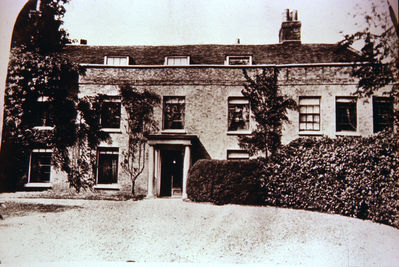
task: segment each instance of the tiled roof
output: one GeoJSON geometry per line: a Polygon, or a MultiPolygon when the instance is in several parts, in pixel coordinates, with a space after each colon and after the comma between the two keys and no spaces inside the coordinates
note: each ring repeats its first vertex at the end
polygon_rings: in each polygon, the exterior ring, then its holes
{"type": "Polygon", "coordinates": [[[132,60],[134,65],[163,65],[165,56],[190,56],[190,64],[214,64],[223,65],[225,60],[226,56],[243,55],[252,55],[253,64],[285,64],[308,63],[316,63],[349,62],[356,61],[357,55],[353,50],[339,50],[337,44],[312,44],[290,43],[284,43],[282,44],[258,45],[242,45],[238,44],[230,45],[209,44],[205,45],[187,45],[165,46],[101,46],[79,45],[69,45],[64,49],[64,54],[72,60],[78,63],[103,64],[104,60],[104,56],[129,56],[132,60]]]}

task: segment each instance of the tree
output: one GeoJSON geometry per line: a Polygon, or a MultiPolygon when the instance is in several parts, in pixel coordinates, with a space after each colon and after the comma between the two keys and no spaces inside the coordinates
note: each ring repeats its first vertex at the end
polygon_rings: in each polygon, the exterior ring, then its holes
{"type": "Polygon", "coordinates": [[[68,43],[70,43],[67,32],[63,29],[61,27],[63,23],[62,19],[66,11],[64,5],[70,1],[68,0],[30,0],[25,4],[18,17],[15,24],[11,43],[11,47],[19,47],[24,46],[29,51],[33,51],[38,50],[39,53],[46,54],[59,51],[68,43]]]}
{"type": "Polygon", "coordinates": [[[246,80],[242,94],[250,101],[251,113],[257,125],[256,129],[252,133],[251,135],[239,137],[239,145],[253,155],[259,152],[263,152],[267,158],[269,153],[273,156],[281,145],[282,127],[283,123],[289,121],[287,114],[288,109],[296,109],[297,106],[295,101],[289,97],[281,94],[278,87],[278,68],[264,68],[261,73],[256,74],[254,78],[250,77],[244,68],[243,73],[246,80]]]}
{"type": "Polygon", "coordinates": [[[143,172],[145,164],[147,135],[157,130],[156,122],[153,118],[153,113],[154,107],[160,103],[160,97],[156,94],[147,90],[141,92],[129,85],[125,85],[121,87],[122,103],[128,115],[128,119],[126,129],[128,136],[128,145],[126,150],[122,152],[122,160],[121,165],[125,173],[130,177],[132,184],[132,194],[135,195],[135,182],[139,175],[143,172]]]}
{"type": "MultiPolygon", "coordinates": [[[[353,34],[346,34],[341,42],[339,42],[341,49],[347,49],[349,46],[359,44],[361,48],[359,61],[363,64],[357,64],[353,71],[353,76],[359,79],[355,95],[362,97],[369,97],[380,91],[386,86],[390,86],[389,91],[385,94],[391,97],[396,105],[399,103],[399,89],[398,85],[399,75],[399,59],[398,55],[399,47],[399,27],[394,12],[388,2],[382,0],[378,2],[371,2],[371,12],[367,10],[363,12],[360,6],[353,16],[362,18],[364,20],[360,23],[365,26],[353,34]]],[[[394,114],[394,119],[398,124],[399,120],[399,114],[397,108],[394,114]]]]}
{"type": "Polygon", "coordinates": [[[13,34],[11,55],[9,63],[6,84],[4,115],[3,142],[0,157],[0,176],[6,181],[5,190],[15,190],[18,186],[26,182],[30,155],[33,148],[52,148],[52,163],[56,168],[60,168],[67,173],[70,186],[78,191],[82,188],[90,188],[93,183],[94,176],[90,169],[94,169],[93,151],[100,141],[108,139],[109,135],[100,131],[98,116],[99,105],[97,100],[90,104],[88,99],[78,100],[78,76],[85,73],[77,66],[59,53],[68,41],[66,32],[60,28],[65,10],[63,5],[69,0],[40,0],[40,10],[35,9],[37,1],[31,0],[25,6],[18,17],[13,34]]]}

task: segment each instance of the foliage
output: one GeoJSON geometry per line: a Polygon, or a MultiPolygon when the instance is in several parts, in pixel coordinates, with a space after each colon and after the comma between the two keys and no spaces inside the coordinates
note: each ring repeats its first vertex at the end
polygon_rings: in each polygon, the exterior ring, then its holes
{"type": "Polygon", "coordinates": [[[70,186],[78,191],[82,188],[90,188],[94,181],[94,172],[96,157],[95,150],[100,141],[107,140],[109,135],[101,131],[99,125],[99,110],[100,106],[98,98],[92,99],[86,98],[78,100],[78,76],[85,73],[78,66],[65,58],[59,53],[69,40],[65,31],[60,28],[65,10],[64,5],[70,0],[41,0],[40,5],[40,13],[31,13],[36,7],[36,1],[29,1],[18,16],[14,29],[10,62],[9,61],[5,100],[3,139],[1,154],[2,173],[0,175],[7,180],[7,190],[15,190],[19,185],[26,184],[30,153],[33,148],[52,148],[52,163],[55,167],[60,168],[67,173],[70,186]],[[44,129],[39,129],[35,126],[48,126],[44,129]],[[39,102],[40,98],[46,103],[43,108],[43,102],[39,102]]]}
{"type": "Polygon", "coordinates": [[[203,159],[196,162],[189,171],[189,176],[187,184],[187,191],[189,199],[193,201],[209,201],[216,204],[225,204],[229,203],[242,204],[263,204],[265,195],[261,182],[259,170],[261,165],[257,160],[245,161],[208,160],[203,159]]]}
{"type": "Polygon", "coordinates": [[[95,174],[97,159],[96,150],[101,141],[106,141],[111,142],[109,134],[105,132],[101,131],[100,122],[101,95],[96,96],[87,96],[80,99],[77,108],[79,114],[76,123],[76,140],[73,146],[70,147],[69,152],[69,157],[64,157],[62,162],[64,163],[63,170],[67,172],[69,185],[79,191],[82,189],[91,189],[95,182],[95,174]]]}
{"type": "Polygon", "coordinates": [[[247,82],[244,86],[242,93],[249,101],[252,115],[257,125],[257,129],[253,130],[252,134],[239,137],[239,141],[240,147],[245,148],[252,155],[256,154],[259,151],[264,152],[267,157],[269,151],[273,155],[281,145],[282,126],[284,122],[288,122],[287,109],[296,109],[296,102],[287,96],[280,94],[278,86],[278,68],[264,68],[262,73],[258,74],[252,79],[244,68],[243,70],[244,76],[247,82]]]}
{"type": "Polygon", "coordinates": [[[141,92],[129,85],[124,85],[121,87],[122,103],[128,115],[126,130],[129,139],[128,142],[128,146],[126,150],[121,152],[123,159],[121,162],[121,166],[125,173],[129,175],[132,182],[132,193],[135,194],[134,189],[136,179],[144,171],[146,152],[146,143],[147,139],[146,136],[152,132],[157,130],[156,122],[153,118],[154,107],[160,104],[160,97],[156,94],[147,90],[141,92]]]}
{"type": "MultiPolygon", "coordinates": [[[[361,6],[353,16],[356,17],[360,16],[363,20],[361,24],[366,26],[353,34],[346,34],[340,44],[341,48],[345,49],[352,45],[361,45],[359,61],[363,64],[358,64],[353,70],[353,76],[359,79],[356,94],[361,97],[368,97],[376,93],[386,86],[390,86],[388,95],[393,98],[395,103],[399,104],[399,86],[397,82],[399,79],[399,27],[395,15],[388,5],[386,1],[374,1],[370,2],[371,10],[362,11],[361,6]]],[[[395,116],[396,122],[399,122],[399,114],[396,109],[395,116]]]]}
{"type": "Polygon", "coordinates": [[[20,13],[16,21],[14,28],[11,45],[13,47],[24,47],[29,51],[37,51],[42,54],[47,54],[53,52],[59,51],[69,42],[68,35],[61,27],[63,22],[62,19],[65,13],[64,5],[70,1],[68,0],[40,0],[40,13],[33,13],[32,11],[36,9],[36,0],[29,0],[20,13]]]}
{"type": "MultiPolygon", "coordinates": [[[[190,171],[187,191],[190,199],[197,201],[210,201],[216,203],[232,203],[239,195],[249,191],[242,184],[232,182],[230,176],[237,172],[249,177],[241,177],[251,185],[257,200],[263,200],[262,204],[284,207],[313,210],[366,219],[394,226],[399,228],[399,159],[398,155],[399,141],[398,134],[393,135],[387,132],[382,132],[374,136],[368,137],[343,137],[332,139],[326,137],[318,138],[300,138],[281,148],[274,156],[259,162],[252,172],[242,172],[243,166],[234,162],[218,161],[196,163],[190,171]],[[219,193],[228,190],[226,194],[213,193],[210,187],[217,187],[219,193]],[[259,198],[257,194],[262,194],[264,198],[259,198]],[[228,169],[223,168],[224,164],[228,165],[228,169]],[[219,172],[224,176],[219,178],[219,172]],[[236,196],[230,197],[231,192],[236,196]]],[[[243,201],[242,204],[250,204],[243,201]]]]}
{"type": "MultiPolygon", "coordinates": [[[[12,48],[8,69],[7,84],[5,94],[4,125],[2,152],[6,155],[4,159],[10,164],[8,170],[13,165],[17,175],[12,177],[20,177],[24,173],[27,160],[31,149],[38,146],[45,147],[54,147],[59,155],[67,155],[67,147],[74,144],[76,136],[75,118],[77,113],[75,107],[78,89],[77,83],[78,75],[78,66],[56,56],[44,56],[35,52],[30,52],[22,48],[12,48]],[[38,126],[38,118],[41,114],[48,113],[47,121],[52,121],[53,130],[39,130],[34,126],[38,126]],[[44,97],[48,105],[45,111],[40,107],[39,97],[44,97]]],[[[55,159],[56,167],[60,162],[61,156],[55,159]]]]}

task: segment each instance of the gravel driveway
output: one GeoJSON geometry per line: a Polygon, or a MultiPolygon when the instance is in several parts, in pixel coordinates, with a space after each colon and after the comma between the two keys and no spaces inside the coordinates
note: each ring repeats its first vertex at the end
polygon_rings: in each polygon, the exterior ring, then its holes
{"type": "Polygon", "coordinates": [[[267,207],[257,207],[233,205],[217,206],[204,203],[192,203],[174,199],[148,199],[140,201],[100,201],[37,199],[15,199],[15,201],[76,206],[82,207],[55,213],[37,213],[21,217],[10,217],[0,221],[0,262],[5,263],[14,263],[88,261],[146,262],[261,263],[272,265],[333,266],[399,266],[399,230],[392,227],[340,216],[305,211],[267,207]]]}

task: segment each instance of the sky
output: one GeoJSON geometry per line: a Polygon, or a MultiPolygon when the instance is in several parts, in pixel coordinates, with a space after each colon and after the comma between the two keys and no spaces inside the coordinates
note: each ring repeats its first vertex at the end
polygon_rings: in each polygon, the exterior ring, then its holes
{"type": "MultiPolygon", "coordinates": [[[[335,43],[343,39],[341,31],[348,33],[355,32],[357,28],[354,22],[360,17],[351,17],[359,7],[363,10],[369,10],[369,1],[365,0],[204,0],[119,0],[115,1],[103,0],[71,0],[66,7],[67,11],[64,18],[64,28],[69,32],[72,39],[86,39],[89,45],[163,45],[186,44],[231,44],[236,42],[239,37],[241,44],[263,44],[278,43],[278,33],[281,25],[283,12],[286,8],[298,10],[299,19],[302,23],[302,43],[335,43]]],[[[397,6],[397,1],[391,3],[397,6]]]]}

